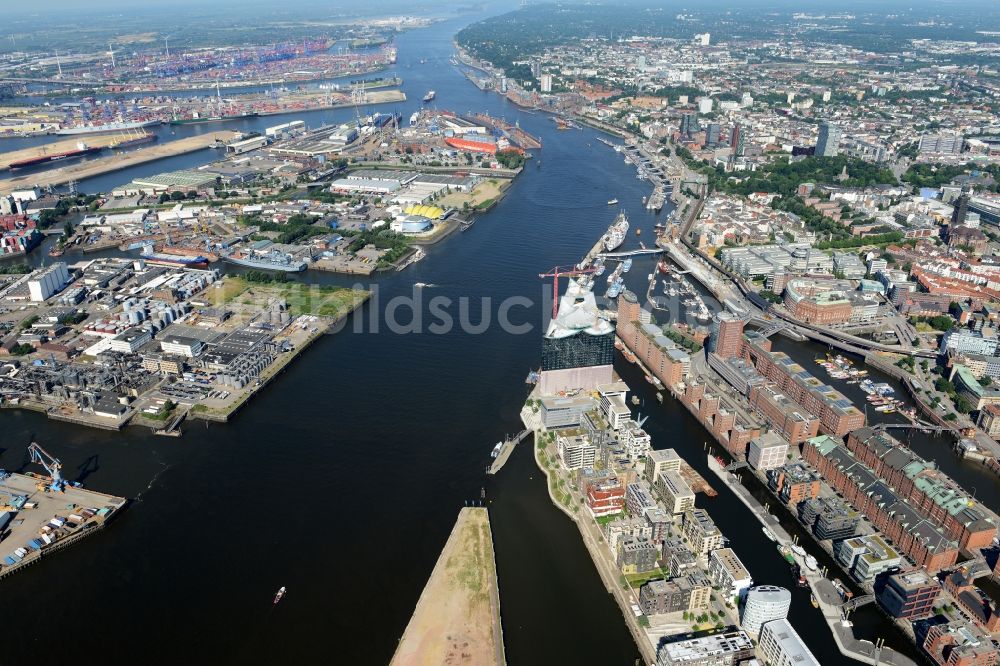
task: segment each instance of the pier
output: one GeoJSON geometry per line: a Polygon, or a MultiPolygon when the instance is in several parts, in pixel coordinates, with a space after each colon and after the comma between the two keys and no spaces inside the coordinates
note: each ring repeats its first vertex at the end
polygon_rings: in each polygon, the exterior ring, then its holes
{"type": "Polygon", "coordinates": [[[10,575],[102,529],[128,503],[125,498],[67,485],[60,491],[48,489],[53,480],[48,477],[16,473],[4,474],[0,475],[0,504],[6,512],[16,515],[10,524],[10,531],[0,546],[0,579],[10,575]]]}
{"type": "Polygon", "coordinates": [[[225,130],[203,135],[198,135],[145,148],[122,154],[104,157],[45,171],[23,175],[8,179],[0,180],[0,193],[5,195],[15,190],[26,189],[35,186],[43,188],[64,185],[72,181],[77,181],[98,176],[166,158],[206,149],[217,141],[229,141],[237,136],[237,132],[225,130]]]}
{"type": "Polygon", "coordinates": [[[531,430],[525,429],[513,437],[506,438],[501,447],[501,449],[493,463],[489,466],[488,475],[494,475],[504,466],[512,453],[516,445],[532,434],[531,430]]]}
{"type": "Polygon", "coordinates": [[[462,509],[418,602],[391,662],[391,666],[417,666],[436,664],[505,665],[505,659],[493,541],[487,509],[468,507],[462,509]]]}

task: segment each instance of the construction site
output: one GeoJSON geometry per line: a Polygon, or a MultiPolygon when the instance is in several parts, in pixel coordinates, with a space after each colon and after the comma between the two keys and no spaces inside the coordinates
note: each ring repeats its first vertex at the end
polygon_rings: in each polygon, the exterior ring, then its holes
{"type": "Polygon", "coordinates": [[[82,488],[80,484],[63,478],[61,461],[45,451],[39,444],[32,442],[28,448],[30,462],[42,468],[44,473],[11,473],[0,469],[0,578],[5,577],[103,528],[127,503],[126,499],[82,488]]]}

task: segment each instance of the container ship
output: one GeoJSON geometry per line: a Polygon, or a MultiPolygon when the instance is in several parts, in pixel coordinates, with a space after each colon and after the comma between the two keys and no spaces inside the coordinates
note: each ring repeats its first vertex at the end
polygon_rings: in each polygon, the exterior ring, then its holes
{"type": "Polygon", "coordinates": [[[604,246],[607,251],[612,251],[621,246],[625,239],[629,229],[629,222],[624,212],[620,212],[604,236],[604,246]]]}
{"type": "Polygon", "coordinates": [[[427,103],[435,99],[436,95],[436,93],[434,90],[430,90],[423,98],[423,103],[427,103]]]}
{"type": "Polygon", "coordinates": [[[289,255],[275,251],[267,253],[235,253],[223,257],[224,261],[247,268],[273,271],[292,272],[302,272],[308,267],[305,261],[294,259],[289,255]]]}
{"type": "Polygon", "coordinates": [[[74,135],[87,134],[110,133],[139,129],[160,124],[160,120],[150,120],[146,121],[140,121],[114,122],[95,125],[85,125],[73,127],[67,127],[56,130],[55,134],[60,135],[74,135]]]}
{"type": "Polygon", "coordinates": [[[52,153],[40,156],[12,162],[7,167],[12,171],[27,169],[42,166],[54,162],[74,159],[98,153],[102,151],[103,147],[91,147],[79,142],[77,149],[73,150],[56,153],[52,153]]]}
{"type": "Polygon", "coordinates": [[[181,125],[202,124],[254,118],[258,116],[258,112],[250,112],[241,114],[227,115],[223,116],[217,115],[200,117],[184,118],[176,118],[169,121],[169,124],[174,126],[181,125]]]}

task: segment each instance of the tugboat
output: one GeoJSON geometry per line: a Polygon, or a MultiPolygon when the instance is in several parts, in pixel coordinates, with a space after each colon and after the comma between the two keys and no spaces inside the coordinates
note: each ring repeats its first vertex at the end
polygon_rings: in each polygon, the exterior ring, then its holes
{"type": "Polygon", "coordinates": [[[286,589],[283,585],[277,592],[274,598],[273,603],[275,605],[279,603],[283,598],[286,593],[286,589]]]}

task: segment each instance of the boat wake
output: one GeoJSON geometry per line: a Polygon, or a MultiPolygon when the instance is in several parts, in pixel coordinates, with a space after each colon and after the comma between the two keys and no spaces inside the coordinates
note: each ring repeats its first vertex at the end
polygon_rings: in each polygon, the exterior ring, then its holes
{"type": "Polygon", "coordinates": [[[165,466],[157,472],[148,483],[147,487],[138,493],[134,499],[133,502],[137,503],[141,501],[143,496],[147,491],[151,490],[159,477],[173,466],[168,464],[160,463],[165,466]]]}

